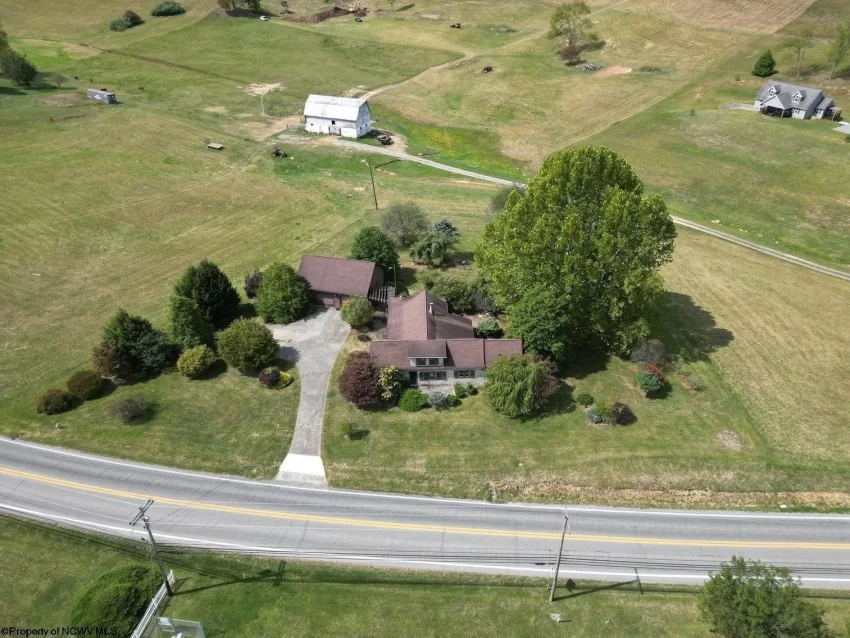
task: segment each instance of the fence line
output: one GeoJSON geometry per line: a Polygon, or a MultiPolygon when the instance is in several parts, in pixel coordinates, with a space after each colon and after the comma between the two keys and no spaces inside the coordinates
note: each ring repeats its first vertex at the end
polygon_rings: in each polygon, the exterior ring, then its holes
{"type": "MultiPolygon", "coordinates": [[[[167,589],[165,584],[163,583],[151,601],[142,618],[131,635],[131,638],[142,638],[148,625],[156,614],[160,606],[167,595],[167,589]]],[[[174,577],[173,570],[170,570],[167,577],[169,585],[174,585],[174,577]]]]}

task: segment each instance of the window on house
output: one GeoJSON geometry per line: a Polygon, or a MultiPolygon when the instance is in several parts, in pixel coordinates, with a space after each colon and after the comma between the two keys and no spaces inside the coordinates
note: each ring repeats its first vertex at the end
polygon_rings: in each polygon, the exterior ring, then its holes
{"type": "Polygon", "coordinates": [[[428,361],[428,365],[432,365],[434,366],[441,365],[442,361],[442,359],[438,358],[429,358],[428,361]]]}
{"type": "Polygon", "coordinates": [[[430,372],[419,372],[419,380],[422,381],[443,380],[442,381],[446,380],[446,371],[432,371],[430,372]]]}
{"type": "Polygon", "coordinates": [[[336,125],[336,121],[334,120],[332,120],[331,124],[334,125],[336,125]]]}
{"type": "Polygon", "coordinates": [[[475,370],[454,370],[454,377],[458,379],[466,379],[475,377],[475,370]]]}
{"type": "Polygon", "coordinates": [[[418,366],[423,366],[427,365],[427,359],[423,358],[415,358],[415,365],[418,366]]]}

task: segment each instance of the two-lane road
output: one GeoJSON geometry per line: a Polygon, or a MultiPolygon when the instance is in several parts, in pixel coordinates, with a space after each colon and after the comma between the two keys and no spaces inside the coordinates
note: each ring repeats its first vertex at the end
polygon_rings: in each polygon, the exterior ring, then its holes
{"type": "MultiPolygon", "coordinates": [[[[499,505],[481,502],[311,488],[148,466],[0,438],[0,512],[36,517],[126,537],[140,537],[127,523],[147,498],[156,501],[149,512],[155,534],[161,543],[251,553],[400,566],[539,576],[550,576],[563,523],[564,507],[526,504],[499,505]]],[[[568,509],[570,530],[565,546],[562,574],[571,577],[652,582],[699,583],[721,562],[736,554],[790,567],[809,587],[850,588],[850,516],[642,510],[575,506],[568,509]]]]}

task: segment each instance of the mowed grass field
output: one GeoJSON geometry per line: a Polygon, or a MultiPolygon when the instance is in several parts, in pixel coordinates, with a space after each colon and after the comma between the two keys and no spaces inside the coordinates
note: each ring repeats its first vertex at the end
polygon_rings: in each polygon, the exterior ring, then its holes
{"type": "MultiPolygon", "coordinates": [[[[702,235],[681,230],[673,263],[664,269],[668,294],[660,335],[684,372],[697,374],[707,387],[698,394],[687,391],[675,374],[667,374],[672,389],[664,399],[645,399],[634,385],[635,365],[615,358],[598,361],[579,361],[567,372],[566,387],[542,416],[514,421],[492,412],[481,395],[464,400],[460,407],[442,412],[359,411],[343,401],[332,382],[324,433],[326,468],[332,484],[353,488],[513,499],[678,506],[769,507],[782,503],[799,507],[848,508],[846,451],[850,444],[845,407],[850,399],[850,351],[844,337],[850,330],[850,294],[845,284],[702,235]],[[624,428],[594,427],[570,397],[571,393],[589,392],[598,400],[623,401],[633,408],[638,421],[624,428]],[[367,434],[354,442],[343,438],[341,425],[350,419],[367,434]]],[[[349,347],[363,346],[353,339],[349,347]]]]}
{"type": "MultiPolygon", "coordinates": [[[[362,636],[369,635],[424,636],[562,635],[564,627],[553,623],[549,613],[561,613],[572,636],[711,636],[708,627],[699,619],[697,588],[670,588],[624,583],[614,587],[579,581],[571,593],[561,588],[554,604],[548,603],[546,580],[396,571],[186,553],[165,554],[164,561],[177,577],[179,589],[161,613],[169,617],[200,621],[207,636],[222,633],[239,637],[279,635],[283,626],[287,636],[362,636]]],[[[0,518],[0,562],[13,578],[0,579],[0,615],[7,626],[49,628],[66,624],[76,595],[103,572],[127,562],[144,563],[148,560],[143,547],[8,518],[0,518]]],[[[808,592],[814,602],[824,607],[828,624],[837,631],[843,627],[850,605],[840,594],[808,592]]]]}

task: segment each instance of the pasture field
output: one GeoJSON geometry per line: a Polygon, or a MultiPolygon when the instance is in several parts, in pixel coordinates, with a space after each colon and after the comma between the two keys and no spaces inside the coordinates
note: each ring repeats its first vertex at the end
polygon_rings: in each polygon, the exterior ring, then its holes
{"type": "MultiPolygon", "coordinates": [[[[845,407],[850,396],[850,370],[846,340],[850,295],[845,284],[689,231],[680,231],[673,263],[665,268],[667,303],[659,334],[683,371],[701,376],[707,389],[697,393],[688,392],[675,375],[667,374],[672,389],[664,399],[645,399],[634,385],[635,365],[616,358],[579,361],[567,372],[566,387],[541,417],[512,421],[493,412],[480,396],[465,399],[460,407],[441,412],[359,411],[342,400],[332,379],[324,433],[326,468],[331,484],[351,488],[451,495],[460,497],[514,499],[678,506],[761,507],[785,503],[793,507],[850,508],[846,492],[848,436],[845,407]],[[638,416],[634,425],[614,429],[594,427],[570,397],[571,393],[589,392],[598,400],[625,401],[638,416]],[[355,441],[344,440],[340,426],[350,418],[368,434],[355,441]]],[[[363,346],[352,339],[349,347],[363,346]]]]}
{"type": "MultiPolygon", "coordinates": [[[[628,583],[611,586],[579,581],[570,595],[563,589],[553,605],[547,602],[545,580],[373,569],[187,553],[164,555],[167,568],[174,569],[180,587],[162,613],[170,617],[201,620],[207,635],[257,636],[277,635],[285,625],[287,636],[354,635],[438,636],[443,635],[490,636],[498,634],[552,636],[564,634],[548,615],[559,612],[570,620],[570,635],[591,637],[600,635],[711,636],[707,626],[699,619],[696,588],[669,588],[628,583]]],[[[16,577],[0,579],[0,615],[9,627],[51,627],[65,625],[76,594],[101,573],[121,564],[148,560],[142,547],[8,518],[0,518],[0,562],[16,577]]],[[[807,591],[816,603],[825,608],[828,625],[840,630],[850,607],[845,597],[807,591]]]]}

